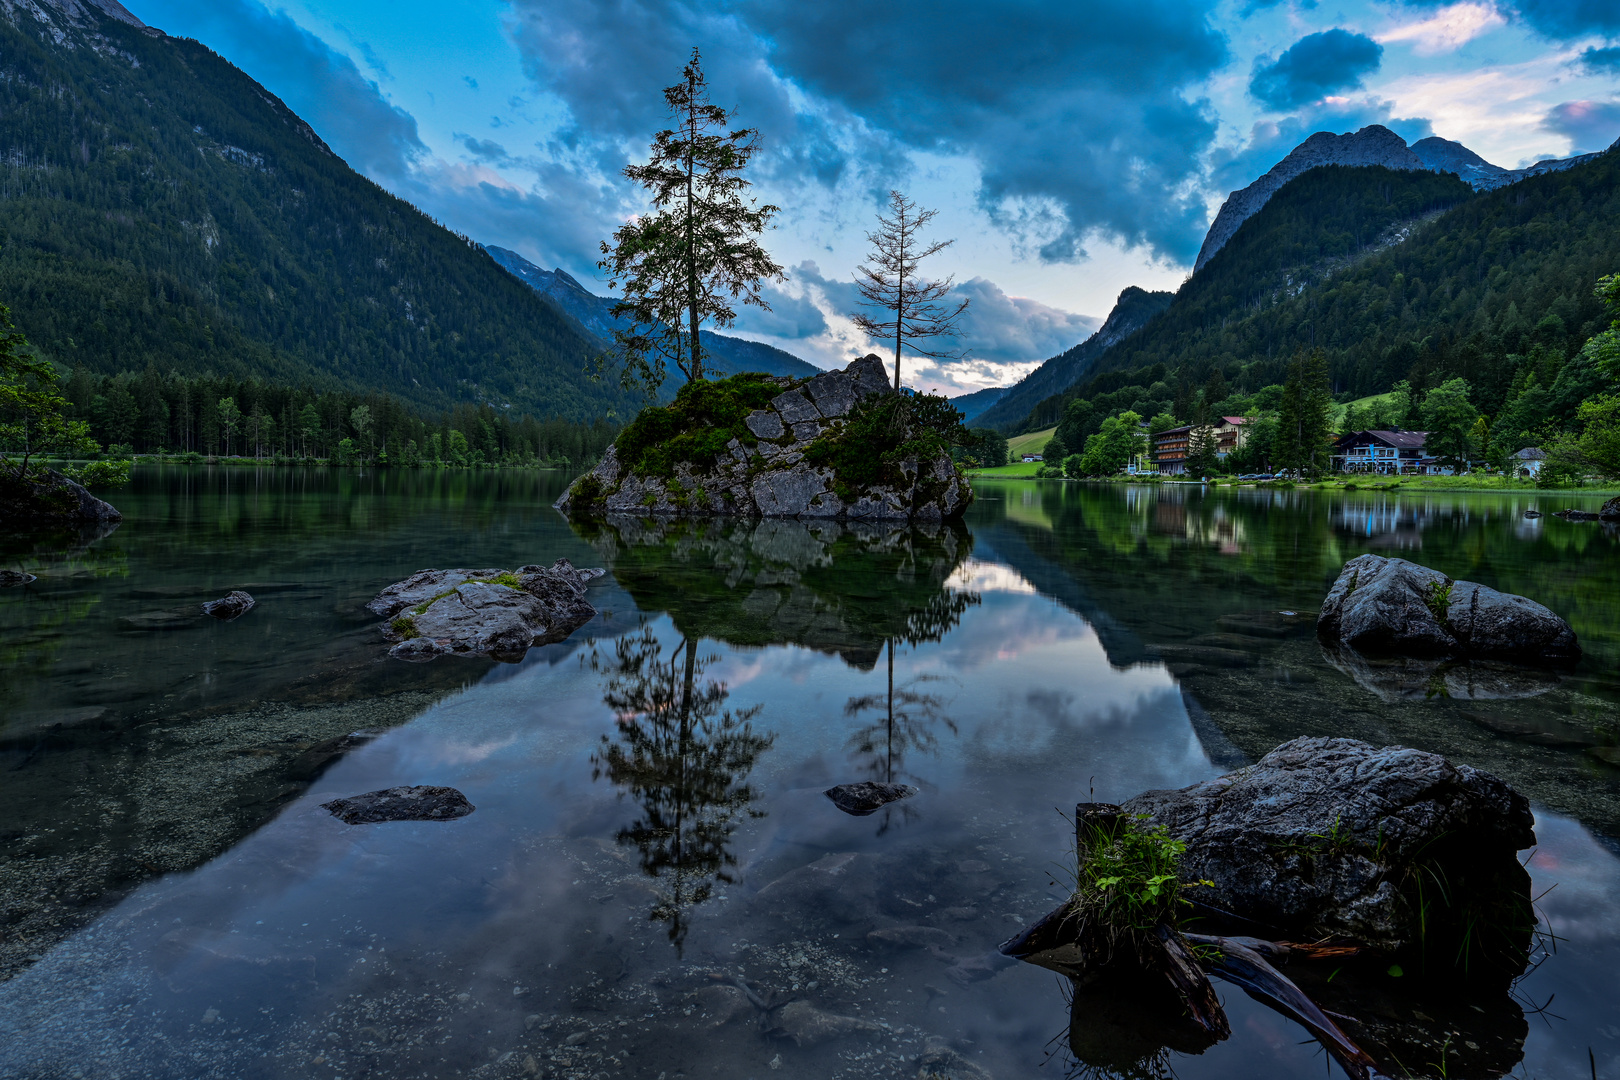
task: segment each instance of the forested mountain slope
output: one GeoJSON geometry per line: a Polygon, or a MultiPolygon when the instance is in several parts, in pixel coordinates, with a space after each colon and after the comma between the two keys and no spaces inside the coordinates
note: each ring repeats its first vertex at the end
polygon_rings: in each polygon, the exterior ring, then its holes
{"type": "Polygon", "coordinates": [[[635,405],[609,379],[593,384],[583,374],[592,339],[477,248],[348,168],[307,125],[253,80],[197,42],[172,38],[76,0],[40,0],[33,4],[0,3],[0,299],[11,305],[19,328],[48,356],[70,367],[102,372],[145,369],[273,378],[320,387],[388,391],[428,408],[484,401],[547,416],[586,419],[635,405]]]}
{"type": "MultiPolygon", "coordinates": [[[[1180,291],[1163,314],[1098,357],[1096,373],[1163,367],[1170,382],[1202,383],[1217,369],[1232,386],[1251,390],[1283,381],[1287,360],[1300,350],[1321,347],[1328,358],[1333,391],[1355,397],[1381,392],[1403,378],[1421,390],[1450,377],[1466,377],[1476,390],[1475,403],[1492,412],[1506,396],[1520,357],[1537,344],[1565,355],[1606,324],[1592,284],[1620,267],[1620,154],[1611,152],[1560,171],[1530,177],[1509,186],[1476,194],[1453,176],[1368,167],[1315,168],[1282,187],[1180,291]]],[[[1051,426],[1078,389],[1072,386],[1007,426],[1010,431],[1051,426]]]]}
{"type": "MultiPolygon", "coordinates": [[[[1334,170],[1318,170],[1291,183],[1245,226],[1217,259],[1232,260],[1225,270],[1214,261],[1185,285],[1166,314],[1111,350],[1097,365],[1102,372],[1163,364],[1197,382],[1218,368],[1229,382],[1250,389],[1282,381],[1287,359],[1301,349],[1321,347],[1327,356],[1334,391],[1357,396],[1377,393],[1406,378],[1420,391],[1450,376],[1469,379],[1480,407],[1492,412],[1506,394],[1520,357],[1538,344],[1564,356],[1608,324],[1592,289],[1597,278],[1620,270],[1620,154],[1612,150],[1590,161],[1469,197],[1392,245],[1336,270],[1331,266],[1288,289],[1237,291],[1265,269],[1271,248],[1289,231],[1278,216],[1294,214],[1307,224],[1320,190],[1340,184],[1334,170]]],[[[1409,184],[1434,184],[1447,178],[1398,173],[1409,184]]],[[[1373,190],[1386,181],[1370,170],[1342,170],[1365,175],[1373,190]]],[[[1331,232],[1318,223],[1319,243],[1326,249],[1331,232]]]]}
{"type": "MultiPolygon", "coordinates": [[[[611,342],[615,327],[628,329],[629,321],[614,318],[611,311],[615,301],[589,292],[579,281],[560,269],[547,271],[510,250],[487,244],[484,249],[504,268],[537,292],[553,301],[599,339],[604,349],[611,342]]],[[[718,375],[755,372],[800,378],[818,375],[822,369],[771,345],[740,338],[703,331],[702,344],[714,363],[704,365],[718,375]]],[[[665,390],[672,395],[675,387],[667,384],[665,390]]]]}
{"type": "Polygon", "coordinates": [[[1170,304],[1174,294],[1166,292],[1149,292],[1131,285],[1122,291],[1113,309],[1101,327],[1083,342],[1046,361],[1005,392],[997,402],[977,417],[976,425],[1009,430],[1025,430],[1024,422],[1044,399],[1058,395],[1088,375],[1098,361],[1114,345],[1141,328],[1170,304]]]}

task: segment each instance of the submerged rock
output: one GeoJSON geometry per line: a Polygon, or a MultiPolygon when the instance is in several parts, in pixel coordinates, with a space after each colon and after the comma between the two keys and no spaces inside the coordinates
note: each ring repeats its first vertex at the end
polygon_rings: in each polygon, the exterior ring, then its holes
{"type": "Polygon", "coordinates": [[[1483,659],[1549,666],[1572,666],[1581,659],[1581,651],[1571,626],[1552,611],[1525,597],[1500,592],[1472,582],[1454,580],[1437,571],[1403,560],[1367,554],[1348,561],[1326,598],[1317,623],[1318,636],[1324,643],[1341,645],[1362,653],[1384,653],[1411,656],[1483,659]]]}
{"type": "Polygon", "coordinates": [[[389,654],[401,659],[422,663],[441,655],[481,655],[509,661],[520,660],[529,647],[560,641],[596,615],[596,610],[586,599],[586,583],[604,573],[599,569],[578,569],[562,558],[550,567],[529,564],[511,572],[499,569],[424,570],[386,589],[365,606],[388,621],[382,631],[395,644],[389,654]]]}
{"type": "Polygon", "coordinates": [[[769,1036],[788,1040],[801,1047],[810,1046],[835,1038],[842,1038],[854,1034],[881,1034],[883,1030],[878,1024],[858,1018],[827,1012],[802,999],[789,1002],[776,1009],[768,1032],[769,1036]]]}
{"type": "Polygon", "coordinates": [[[33,575],[11,570],[0,570],[0,588],[22,586],[38,579],[33,575]]]}
{"type": "Polygon", "coordinates": [[[123,516],[115,507],[92,495],[81,485],[55,470],[45,469],[21,479],[9,470],[0,470],[0,520],[8,529],[17,531],[77,527],[98,527],[120,522],[123,516]]]}
{"type": "Polygon", "coordinates": [[[904,784],[891,784],[867,781],[836,786],[823,793],[842,811],[853,816],[868,816],[887,804],[914,796],[919,792],[916,787],[904,784]]]}
{"type": "MultiPolygon", "coordinates": [[[[1390,951],[1447,941],[1472,920],[1510,937],[1527,925],[1529,880],[1515,852],[1536,843],[1528,801],[1495,777],[1430,753],[1396,746],[1378,748],[1351,739],[1298,738],[1282,745],[1250,767],[1179,791],[1149,791],[1123,804],[1126,813],[1140,814],[1188,845],[1181,864],[1183,880],[1207,880],[1213,884],[1193,892],[1196,900],[1306,942],[1335,936],[1390,951]]],[[[1475,940],[1476,949],[1498,944],[1475,940]]]]}
{"type": "MultiPolygon", "coordinates": [[[[783,390],[729,428],[735,435],[710,461],[681,461],[661,476],[627,467],[616,444],[595,469],[576,480],[555,505],[566,513],[674,516],[730,516],[885,521],[939,522],[960,517],[972,500],[971,488],[948,454],[899,462],[882,479],[858,484],[842,482],[831,465],[805,459],[813,444],[825,446],[845,431],[848,415],[862,402],[895,394],[881,358],[869,354],[840,371],[826,371],[806,381],[765,377],[783,390]]],[[[713,430],[702,427],[696,437],[713,430]]]]}
{"type": "Polygon", "coordinates": [[[461,792],[451,787],[424,785],[420,786],[401,786],[328,801],[320,806],[347,824],[356,824],[419,820],[439,821],[459,818],[471,813],[475,808],[461,792]]]}
{"type": "Polygon", "coordinates": [[[223,598],[206,602],[201,605],[203,612],[221,621],[230,621],[239,617],[255,606],[256,600],[245,591],[233,590],[223,598]]]}

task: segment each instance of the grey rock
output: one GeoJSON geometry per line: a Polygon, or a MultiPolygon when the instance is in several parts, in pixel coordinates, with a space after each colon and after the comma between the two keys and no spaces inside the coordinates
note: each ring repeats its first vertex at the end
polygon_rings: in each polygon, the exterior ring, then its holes
{"type": "Polygon", "coordinates": [[[878,394],[896,392],[891,382],[890,373],[883,360],[874,354],[869,354],[847,365],[845,371],[851,378],[857,398],[878,394]]]}
{"type": "Polygon", "coordinates": [[[900,949],[936,947],[947,948],[954,943],[954,938],[949,933],[936,928],[911,925],[885,928],[869,932],[866,936],[869,943],[880,948],[900,949]]]}
{"type": "Polygon", "coordinates": [[[1620,520],[1620,495],[1606,501],[1599,511],[1599,518],[1606,521],[1620,520]]]}
{"type": "Polygon", "coordinates": [[[44,469],[21,480],[9,473],[0,477],[0,521],[8,531],[22,531],[76,527],[93,529],[112,525],[122,520],[122,515],[116,508],[89,493],[87,489],[56,470],[44,469]]]}
{"type": "Polygon", "coordinates": [[[505,660],[519,660],[529,647],[562,640],[597,614],[585,596],[587,583],[603,573],[598,569],[577,570],[564,558],[549,567],[529,564],[511,572],[518,587],[492,581],[507,572],[499,569],[469,570],[424,570],[386,589],[367,605],[369,610],[391,621],[384,626],[384,635],[397,644],[389,651],[394,657],[419,663],[441,655],[480,655],[505,660]]]}
{"type": "Polygon", "coordinates": [[[804,388],[816,405],[822,416],[829,418],[842,417],[850,411],[858,399],[854,378],[846,371],[828,371],[811,379],[804,388]]]}
{"type": "Polygon", "coordinates": [[[917,1080],[992,1080],[992,1076],[987,1070],[965,1058],[940,1037],[930,1037],[926,1042],[923,1050],[917,1060],[917,1080]]]}
{"type": "Polygon", "coordinates": [[[695,995],[696,1006],[703,1012],[709,1028],[719,1028],[735,1022],[744,1022],[754,1019],[759,1011],[745,992],[735,985],[721,984],[700,988],[695,995]]]}
{"type": "Polygon", "coordinates": [[[1503,593],[1472,582],[1454,581],[1437,571],[1407,561],[1368,554],[1348,561],[1326,598],[1316,625],[1321,641],[1362,652],[1424,657],[1452,657],[1502,660],[1516,663],[1564,666],[1576,664],[1582,654],[1570,624],[1546,608],[1526,598],[1503,593]]]}
{"type": "Polygon", "coordinates": [[[21,586],[37,580],[36,576],[12,570],[0,570],[0,588],[21,586]]]}
{"type": "Polygon", "coordinates": [[[358,824],[416,820],[444,821],[459,818],[471,813],[475,808],[462,793],[452,787],[423,785],[394,787],[329,801],[320,805],[346,824],[358,824]]]}
{"type": "Polygon", "coordinates": [[[815,512],[814,499],[830,492],[832,476],[830,471],[817,469],[800,463],[785,471],[767,471],[756,477],[749,490],[754,501],[763,515],[784,517],[823,516],[815,512]]]}
{"type": "Polygon", "coordinates": [[[823,793],[842,811],[853,816],[867,816],[884,806],[916,795],[919,791],[916,787],[904,784],[891,784],[865,781],[851,784],[840,785],[827,790],[823,793]]]}
{"type": "Polygon", "coordinates": [[[1438,936],[1446,910],[1440,903],[1423,912],[1416,886],[1426,881],[1447,880],[1451,895],[1470,901],[1510,903],[1528,899],[1528,878],[1514,853],[1536,843],[1528,801],[1494,776],[1430,753],[1397,746],[1378,748],[1351,739],[1298,738],[1282,745],[1250,767],[1179,791],[1149,791],[1123,804],[1125,812],[1142,815],[1188,845],[1180,867],[1183,880],[1209,879],[1213,886],[1196,890],[1196,899],[1304,940],[1338,936],[1392,951],[1418,944],[1422,932],[1438,936]]]}
{"type": "Polygon", "coordinates": [[[748,415],[744,423],[757,438],[768,440],[775,440],[781,438],[785,431],[781,417],[777,413],[769,411],[757,410],[748,415]]]}
{"type": "Polygon", "coordinates": [[[786,423],[791,424],[822,419],[821,414],[812,401],[801,390],[790,390],[772,399],[771,405],[786,423]]]}
{"type": "Polygon", "coordinates": [[[231,621],[237,619],[255,606],[256,602],[249,593],[239,590],[233,590],[224,597],[206,602],[201,605],[203,612],[220,621],[231,621]]]}
{"type": "Polygon", "coordinates": [[[881,1034],[883,1030],[878,1024],[858,1018],[831,1013],[818,1008],[809,1002],[801,999],[787,1003],[775,1010],[772,1025],[767,1033],[773,1037],[788,1040],[801,1047],[811,1046],[832,1039],[846,1037],[853,1034],[881,1034]]]}
{"type": "Polygon", "coordinates": [[[821,433],[822,427],[816,423],[807,421],[792,424],[792,432],[794,443],[801,446],[812,441],[821,433]]]}

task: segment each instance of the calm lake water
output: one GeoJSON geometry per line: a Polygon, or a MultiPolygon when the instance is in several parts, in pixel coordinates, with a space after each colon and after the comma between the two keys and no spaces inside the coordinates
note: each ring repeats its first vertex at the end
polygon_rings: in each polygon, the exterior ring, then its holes
{"type": "Polygon", "coordinates": [[[1505,994],[1408,978],[1336,1009],[1400,1035],[1410,1076],[1620,1077],[1620,791],[1620,708],[1620,538],[1611,527],[1522,514],[1597,503],[1566,494],[1425,496],[984,482],[963,526],[906,531],[773,522],[569,523],[549,507],[566,482],[560,473],[408,473],[150,467],[116,497],[126,521],[108,536],[0,541],[0,565],[39,575],[0,596],[0,1076],[32,1078],[693,1077],[1290,1077],[1338,1072],[1304,1030],[1220,983],[1234,1036],[1200,1054],[1110,1051],[1106,1002],[1073,997],[1055,974],[1000,959],[995,946],[1062,900],[1074,803],[1190,784],[1238,767],[1295,735],[1340,735],[1431,750],[1499,774],[1533,800],[1539,845],[1528,857],[1544,933],[1539,963],[1505,994]],[[1311,618],[1343,561],[1367,551],[1398,555],[1543,602],[1572,621],[1588,658],[1561,680],[1335,664],[1314,643],[1311,618]],[[560,558],[609,570],[591,589],[598,619],[515,665],[448,659],[421,666],[389,661],[364,601],[422,567],[508,567],[560,558]],[[345,826],[318,806],[332,797],[419,782],[458,787],[478,808],[455,822],[345,826]],[[844,815],[821,792],[863,778],[912,783],[919,794],[863,818],[844,815]],[[232,624],[201,618],[195,605],[236,587],[255,594],[259,606],[232,624]],[[690,672],[699,705],[683,730],[672,712],[690,672]]]}

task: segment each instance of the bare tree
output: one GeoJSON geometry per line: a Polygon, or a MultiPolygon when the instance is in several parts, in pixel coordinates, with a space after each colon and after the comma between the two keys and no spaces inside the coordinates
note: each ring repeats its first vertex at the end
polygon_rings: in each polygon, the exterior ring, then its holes
{"type": "Polygon", "coordinates": [[[897,190],[889,193],[889,217],[879,215],[879,230],[866,236],[872,247],[871,264],[857,267],[857,287],[865,304],[883,313],[878,318],[863,312],[850,314],[855,324],[873,340],[894,340],[895,356],[894,386],[900,388],[902,350],[908,349],[917,356],[939,359],[962,357],[963,350],[935,351],[922,347],[918,342],[940,337],[956,337],[955,323],[968,307],[967,298],[953,307],[946,298],[954,286],[954,276],[935,281],[918,275],[920,262],[951,245],[955,240],[922,243],[919,232],[938,214],[936,210],[921,209],[897,190]]]}
{"type": "Polygon", "coordinates": [[[758,206],[742,197],[750,183],[741,174],[758,148],[758,131],[747,127],[727,131],[728,112],[710,102],[698,50],[694,49],[680,81],[663,92],[676,127],[655,133],[648,164],[627,166],[623,174],[652,193],[653,214],[632,219],[615,231],[613,247],[602,242],[600,268],[610,276],[612,288],[624,284],[624,298],[611,309],[615,318],[629,316],[630,328],[615,330],[615,352],[599,362],[619,359],[621,384],[653,392],[661,385],[670,360],[692,381],[702,379],[705,365],[699,330],[707,319],[725,328],[735,323],[734,299],[770,311],[759,290],[762,280],[786,280],[782,269],[755,240],[781,208],[770,204],[758,206]]]}

